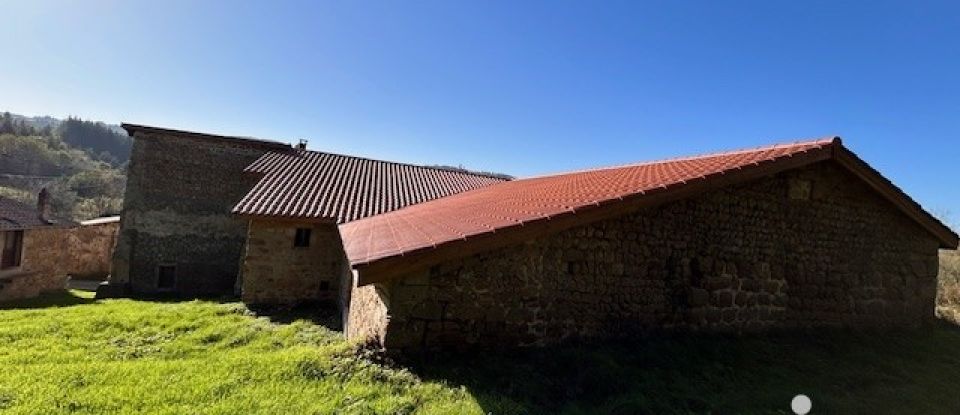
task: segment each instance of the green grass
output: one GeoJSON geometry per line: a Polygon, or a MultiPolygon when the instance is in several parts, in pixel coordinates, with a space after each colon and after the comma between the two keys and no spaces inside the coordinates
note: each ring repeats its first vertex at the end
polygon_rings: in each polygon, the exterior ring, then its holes
{"type": "Polygon", "coordinates": [[[102,413],[232,414],[249,413],[305,414],[316,413],[408,413],[415,412],[478,413],[476,404],[465,390],[422,381],[408,371],[382,367],[363,358],[337,333],[303,320],[281,325],[252,315],[240,304],[197,301],[181,302],[154,302],[127,300],[94,301],[73,294],[12,305],[29,308],[0,310],[0,412],[13,414],[102,413]]]}
{"type": "Polygon", "coordinates": [[[379,358],[350,345],[339,334],[311,321],[259,318],[238,303],[117,300],[94,301],[88,295],[72,292],[4,306],[0,314],[0,414],[108,413],[231,414],[243,413],[318,414],[426,414],[543,413],[684,414],[689,413],[790,414],[789,401],[798,392],[812,397],[815,413],[875,414],[888,413],[960,414],[960,330],[946,325],[913,331],[877,333],[818,332],[744,337],[698,336],[648,338],[627,344],[581,345],[498,354],[437,355],[384,365],[379,358]]]}

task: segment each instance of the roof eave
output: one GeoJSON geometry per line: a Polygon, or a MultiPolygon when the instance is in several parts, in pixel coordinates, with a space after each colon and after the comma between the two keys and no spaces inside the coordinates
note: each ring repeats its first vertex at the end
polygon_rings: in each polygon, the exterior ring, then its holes
{"type": "Polygon", "coordinates": [[[268,215],[249,213],[232,212],[234,216],[243,220],[272,221],[296,223],[325,224],[337,224],[337,218],[319,217],[287,216],[279,215],[268,215]]]}
{"type": "Polygon", "coordinates": [[[580,225],[614,217],[645,207],[654,206],[685,198],[700,193],[782,172],[833,158],[834,154],[833,148],[840,146],[840,139],[836,136],[831,144],[779,159],[750,165],[732,172],[723,172],[688,181],[682,185],[669,186],[570,211],[554,216],[499,229],[495,232],[488,232],[463,238],[408,252],[368,260],[352,261],[352,267],[358,271],[358,285],[382,282],[402,274],[431,266],[447,260],[462,257],[532,239],[542,235],[564,230],[580,225]]]}
{"type": "Polygon", "coordinates": [[[957,249],[960,241],[957,234],[925,210],[915,201],[898,187],[850,150],[842,146],[834,146],[833,151],[833,159],[850,171],[896,207],[911,218],[927,231],[937,238],[941,249],[957,249]]]}

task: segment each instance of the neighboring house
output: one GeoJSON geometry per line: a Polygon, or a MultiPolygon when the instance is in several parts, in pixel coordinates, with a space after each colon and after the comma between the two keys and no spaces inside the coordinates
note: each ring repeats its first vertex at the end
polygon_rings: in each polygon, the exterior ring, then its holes
{"type": "Polygon", "coordinates": [[[609,338],[656,330],[754,331],[774,328],[911,326],[929,321],[934,315],[938,248],[957,248],[958,237],[834,138],[509,181],[489,176],[311,151],[269,142],[125,125],[135,141],[111,285],[117,292],[223,292],[236,286],[247,303],[288,304],[336,300],[342,309],[346,336],[400,350],[477,346],[543,345],[579,338],[609,338]]]}
{"type": "Polygon", "coordinates": [[[65,253],[68,248],[68,234],[75,223],[51,216],[47,205],[48,197],[46,190],[42,190],[38,198],[39,202],[37,208],[0,196],[0,258],[0,301],[35,297],[43,292],[64,289],[69,265],[65,253]]]}
{"type": "Polygon", "coordinates": [[[122,124],[134,140],[118,240],[109,285],[97,292],[99,296],[169,292],[184,295],[230,294],[239,289],[246,301],[257,303],[294,303],[304,301],[336,300],[346,262],[336,228],[337,224],[502,181],[491,176],[312,151],[275,142],[122,124]]]}

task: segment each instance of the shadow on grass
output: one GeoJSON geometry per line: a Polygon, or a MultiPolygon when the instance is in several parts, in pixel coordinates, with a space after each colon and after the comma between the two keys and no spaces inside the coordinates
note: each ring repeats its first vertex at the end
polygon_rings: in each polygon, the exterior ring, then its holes
{"type": "Polygon", "coordinates": [[[824,330],[749,336],[681,335],[647,338],[629,342],[569,345],[558,347],[493,353],[439,354],[407,358],[404,364],[424,379],[465,386],[487,413],[634,414],[688,414],[692,413],[791,414],[789,403],[796,394],[807,394],[813,401],[814,413],[899,413],[960,414],[960,377],[954,375],[960,371],[960,331],[954,326],[940,324],[925,329],[884,332],[847,332],[824,330]]]}
{"type": "Polygon", "coordinates": [[[305,302],[290,306],[282,306],[259,304],[251,304],[246,306],[258,316],[268,318],[271,322],[279,324],[289,324],[298,320],[304,320],[327,328],[331,330],[338,331],[342,330],[342,323],[340,314],[338,308],[335,303],[329,302],[305,302]]]}
{"type": "Polygon", "coordinates": [[[115,297],[113,298],[124,298],[141,301],[145,301],[163,303],[173,303],[195,301],[200,301],[223,304],[239,302],[240,298],[233,295],[221,295],[211,294],[207,295],[201,294],[160,293],[134,293],[127,296],[115,297]]]}
{"type": "MultiPolygon", "coordinates": [[[[0,309],[25,309],[69,306],[95,303],[105,299],[96,299],[94,291],[74,289],[45,292],[38,297],[0,302],[0,309]]],[[[117,297],[121,299],[166,303],[184,302],[198,300],[223,304],[237,302],[238,298],[234,296],[188,296],[172,294],[152,294],[148,295],[133,295],[125,297],[117,297]]]]}
{"type": "Polygon", "coordinates": [[[37,297],[31,298],[0,302],[0,310],[9,309],[30,309],[56,307],[62,307],[94,303],[98,301],[93,298],[94,294],[71,290],[58,290],[44,293],[37,297]]]}

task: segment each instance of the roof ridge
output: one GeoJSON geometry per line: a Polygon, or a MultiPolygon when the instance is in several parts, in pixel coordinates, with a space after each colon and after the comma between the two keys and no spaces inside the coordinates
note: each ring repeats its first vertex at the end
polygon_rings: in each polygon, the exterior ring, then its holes
{"type": "Polygon", "coordinates": [[[510,181],[514,179],[500,176],[493,173],[475,172],[467,169],[459,170],[451,168],[446,168],[438,166],[430,166],[411,163],[371,158],[370,157],[350,155],[341,153],[327,151],[306,149],[295,149],[294,147],[293,151],[298,152],[306,152],[330,155],[368,161],[397,165],[436,170],[444,172],[456,173],[460,173],[468,175],[497,179],[503,181],[510,181]]]}
{"type": "Polygon", "coordinates": [[[462,195],[482,190],[487,188],[505,185],[509,183],[520,183],[533,180],[550,178],[587,173],[620,169],[624,168],[641,167],[672,162],[684,161],[751,153],[755,152],[806,145],[827,145],[840,144],[842,139],[838,136],[825,136],[817,139],[801,140],[790,142],[784,142],[750,148],[745,148],[688,156],[684,156],[612,166],[593,168],[519,178],[512,180],[507,180],[458,193],[451,194],[422,202],[408,205],[395,210],[357,219],[346,223],[374,218],[378,216],[392,214],[396,212],[411,209],[421,204],[462,195]]]}
{"type": "Polygon", "coordinates": [[[205,138],[220,139],[237,140],[244,142],[276,147],[291,147],[290,143],[272,139],[267,139],[248,136],[226,135],[209,133],[187,130],[159,127],[140,124],[126,123],[121,123],[120,125],[132,139],[134,131],[142,131],[150,133],[188,136],[196,138],[205,138]]]}
{"type": "Polygon", "coordinates": [[[801,140],[790,142],[784,142],[749,148],[745,148],[692,155],[653,160],[635,162],[616,165],[582,169],[553,173],[549,173],[515,179],[518,180],[527,180],[568,175],[636,167],[647,166],[671,162],[688,161],[714,157],[718,157],[750,153],[761,151],[803,145],[824,144],[841,144],[841,139],[839,136],[833,135],[815,139],[801,140]]]}

